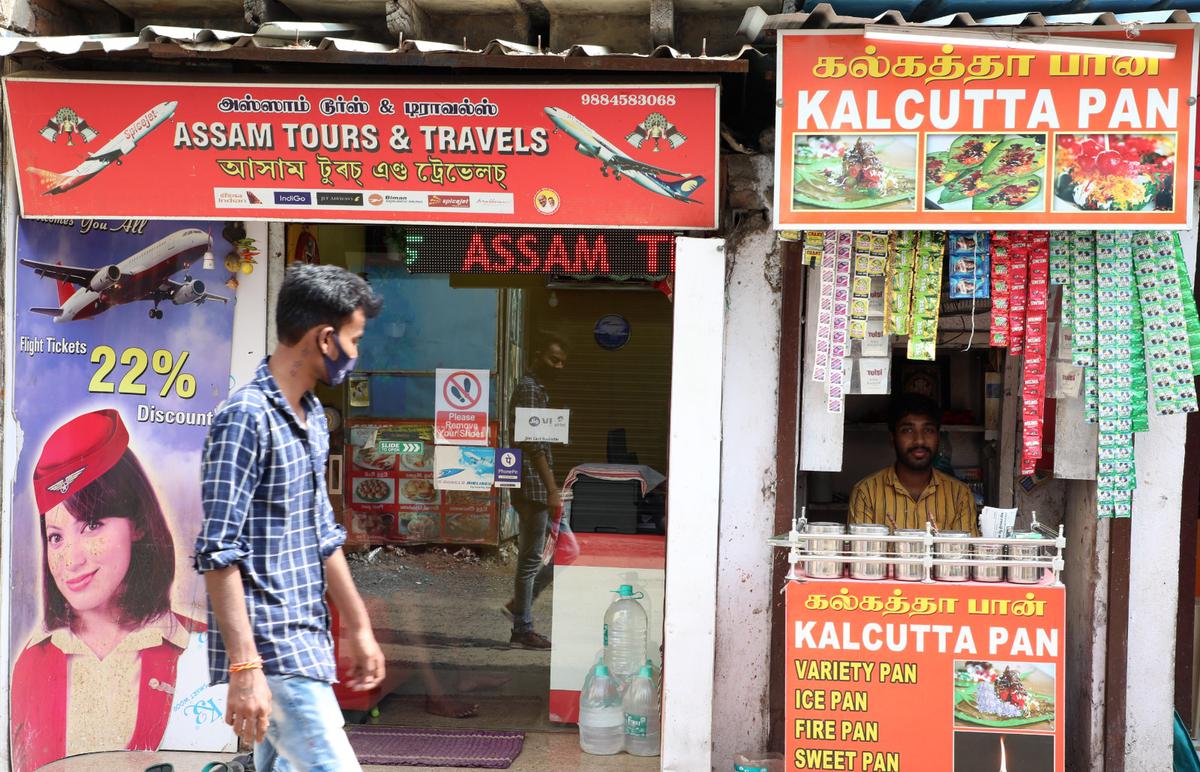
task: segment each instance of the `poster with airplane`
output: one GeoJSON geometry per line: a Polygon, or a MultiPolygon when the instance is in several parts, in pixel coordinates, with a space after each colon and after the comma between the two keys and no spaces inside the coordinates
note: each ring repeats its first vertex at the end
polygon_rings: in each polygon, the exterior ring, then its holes
{"type": "Polygon", "coordinates": [[[69,754],[114,750],[224,750],[237,744],[224,720],[225,688],[209,686],[205,652],[206,605],[203,581],[191,567],[192,540],[201,523],[200,458],[213,410],[229,394],[237,276],[223,262],[243,235],[235,224],[186,221],[64,219],[49,221],[20,220],[17,226],[13,376],[6,399],[17,424],[11,527],[12,559],[4,580],[24,590],[14,594],[5,633],[11,656],[10,746],[13,770],[34,770],[69,754]],[[71,687],[71,664],[87,636],[72,618],[113,626],[113,646],[137,652],[140,679],[130,679],[108,656],[88,676],[99,700],[71,687]],[[112,705],[123,705],[126,723],[115,720],[112,705]],[[208,268],[204,256],[212,251],[217,257],[208,268]],[[75,727],[69,742],[61,727],[75,727]]]}
{"type": "Polygon", "coordinates": [[[175,306],[199,305],[211,300],[228,303],[229,296],[207,292],[205,281],[191,277],[190,268],[198,261],[214,262],[211,235],[203,229],[182,227],[119,261],[95,268],[44,262],[20,257],[19,264],[33,270],[38,276],[53,279],[57,283],[60,306],[32,307],[29,311],[49,316],[59,323],[92,318],[114,306],[143,301],[153,304],[147,313],[151,319],[162,319],[164,315],[160,305],[165,302],[175,306]],[[182,281],[171,278],[180,273],[184,274],[182,281]]]}
{"type": "Polygon", "coordinates": [[[4,78],[5,106],[24,217],[281,220],[654,229],[704,231],[718,226],[719,85],[711,84],[490,85],[486,84],[339,85],[191,82],[138,82],[48,78],[25,75],[4,78]]]}

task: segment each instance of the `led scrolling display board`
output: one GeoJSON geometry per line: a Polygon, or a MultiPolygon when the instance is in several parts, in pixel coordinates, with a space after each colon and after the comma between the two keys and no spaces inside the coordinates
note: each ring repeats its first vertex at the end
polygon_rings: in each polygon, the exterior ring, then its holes
{"type": "Polygon", "coordinates": [[[674,272],[675,236],[669,232],[645,231],[503,227],[452,227],[419,225],[398,227],[407,268],[413,273],[471,273],[517,275],[572,275],[663,276],[674,272]]]}

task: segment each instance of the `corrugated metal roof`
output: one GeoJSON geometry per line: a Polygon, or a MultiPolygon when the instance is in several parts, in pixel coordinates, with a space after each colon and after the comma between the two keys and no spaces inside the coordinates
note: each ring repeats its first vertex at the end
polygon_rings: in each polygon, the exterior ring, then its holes
{"type": "MultiPolygon", "coordinates": [[[[1120,27],[1142,24],[1200,22],[1200,14],[1181,9],[1147,10],[1116,13],[1099,8],[1106,0],[1072,0],[1058,4],[1064,7],[1092,3],[1093,11],[1051,14],[1031,9],[1052,3],[1039,0],[951,0],[891,0],[885,4],[877,0],[836,0],[836,7],[828,2],[814,3],[808,11],[770,15],[755,9],[747,11],[740,32],[752,42],[758,43],[769,39],[777,29],[855,28],[869,23],[932,26],[976,26],[1037,27],[1063,25],[1086,25],[1120,27]],[[909,16],[897,7],[908,4],[909,16]],[[970,12],[986,10],[986,16],[977,16],[970,12]],[[937,10],[937,15],[924,13],[937,10]]],[[[1128,0],[1111,0],[1109,4],[1134,5],[1128,0]]],[[[1195,0],[1199,9],[1200,0],[1195,0]]]]}
{"type": "MultiPolygon", "coordinates": [[[[561,51],[550,51],[526,44],[495,39],[479,50],[441,42],[405,39],[392,46],[351,37],[357,28],[353,25],[304,22],[274,22],[260,26],[254,33],[214,29],[155,25],[144,27],[138,35],[107,34],[48,37],[26,37],[7,35],[0,29],[0,57],[38,52],[67,56],[80,54],[146,51],[156,46],[175,45],[182,51],[218,53],[242,49],[268,49],[297,54],[326,51],[371,55],[376,64],[382,56],[455,54],[460,55],[554,58],[619,58],[627,60],[671,60],[697,63],[702,70],[702,63],[731,63],[761,54],[751,46],[745,45],[735,53],[713,56],[688,54],[668,46],[659,46],[648,54],[617,52],[603,46],[578,44],[561,51]]],[[[290,56],[293,61],[303,56],[290,56]]]]}
{"type": "MultiPolygon", "coordinates": [[[[900,11],[912,22],[922,22],[960,13],[968,13],[982,24],[996,17],[1036,13],[1057,19],[1106,13],[1128,16],[1146,12],[1169,15],[1176,11],[1200,11],[1200,0],[831,0],[806,0],[803,11],[815,12],[820,5],[829,4],[836,13],[858,16],[873,17],[890,10],[900,11]]],[[[1075,23],[1067,21],[1056,21],[1052,23],[1075,23]]]]}

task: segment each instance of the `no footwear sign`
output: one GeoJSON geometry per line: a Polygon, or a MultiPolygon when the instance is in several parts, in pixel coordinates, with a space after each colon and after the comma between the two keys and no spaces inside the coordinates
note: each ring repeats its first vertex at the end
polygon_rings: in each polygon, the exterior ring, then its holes
{"type": "Polygon", "coordinates": [[[466,369],[440,369],[436,369],[435,402],[435,444],[473,445],[486,446],[489,440],[490,373],[486,370],[466,369]]]}

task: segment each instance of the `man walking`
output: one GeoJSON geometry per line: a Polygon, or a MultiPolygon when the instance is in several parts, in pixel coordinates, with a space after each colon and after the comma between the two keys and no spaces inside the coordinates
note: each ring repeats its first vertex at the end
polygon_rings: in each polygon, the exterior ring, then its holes
{"type": "Polygon", "coordinates": [[[215,414],[202,461],[203,524],[196,545],[195,568],[204,575],[209,598],[209,662],[212,683],[229,682],[226,720],[245,741],[255,743],[255,768],[261,772],[347,772],[361,769],[343,730],[343,718],[332,689],[336,674],[326,590],[337,607],[346,633],[340,654],[351,663],[346,684],[356,690],[369,690],[382,682],[385,661],[341,548],[346,532],[335,520],[323,479],[330,441],[322,407],[312,391],[318,382],[339,385],[353,368],[367,319],[377,316],[382,303],[363,279],[338,267],[297,264],[289,268],[279,293],[276,312],[278,348],[259,368],[253,381],[230,397],[215,414]]]}
{"type": "MultiPolygon", "coordinates": [[[[543,566],[542,557],[549,519],[561,506],[561,493],[553,474],[553,456],[550,444],[543,442],[517,443],[522,450],[523,464],[521,487],[513,491],[512,501],[519,517],[518,552],[513,598],[504,608],[513,618],[510,645],[530,649],[550,649],[551,642],[533,629],[532,608],[535,599],[553,580],[552,566],[543,566]]],[[[530,371],[518,381],[513,397],[514,425],[516,407],[544,409],[551,405],[546,386],[554,383],[567,362],[567,347],[564,339],[554,334],[541,333],[535,344],[530,371]]]]}

